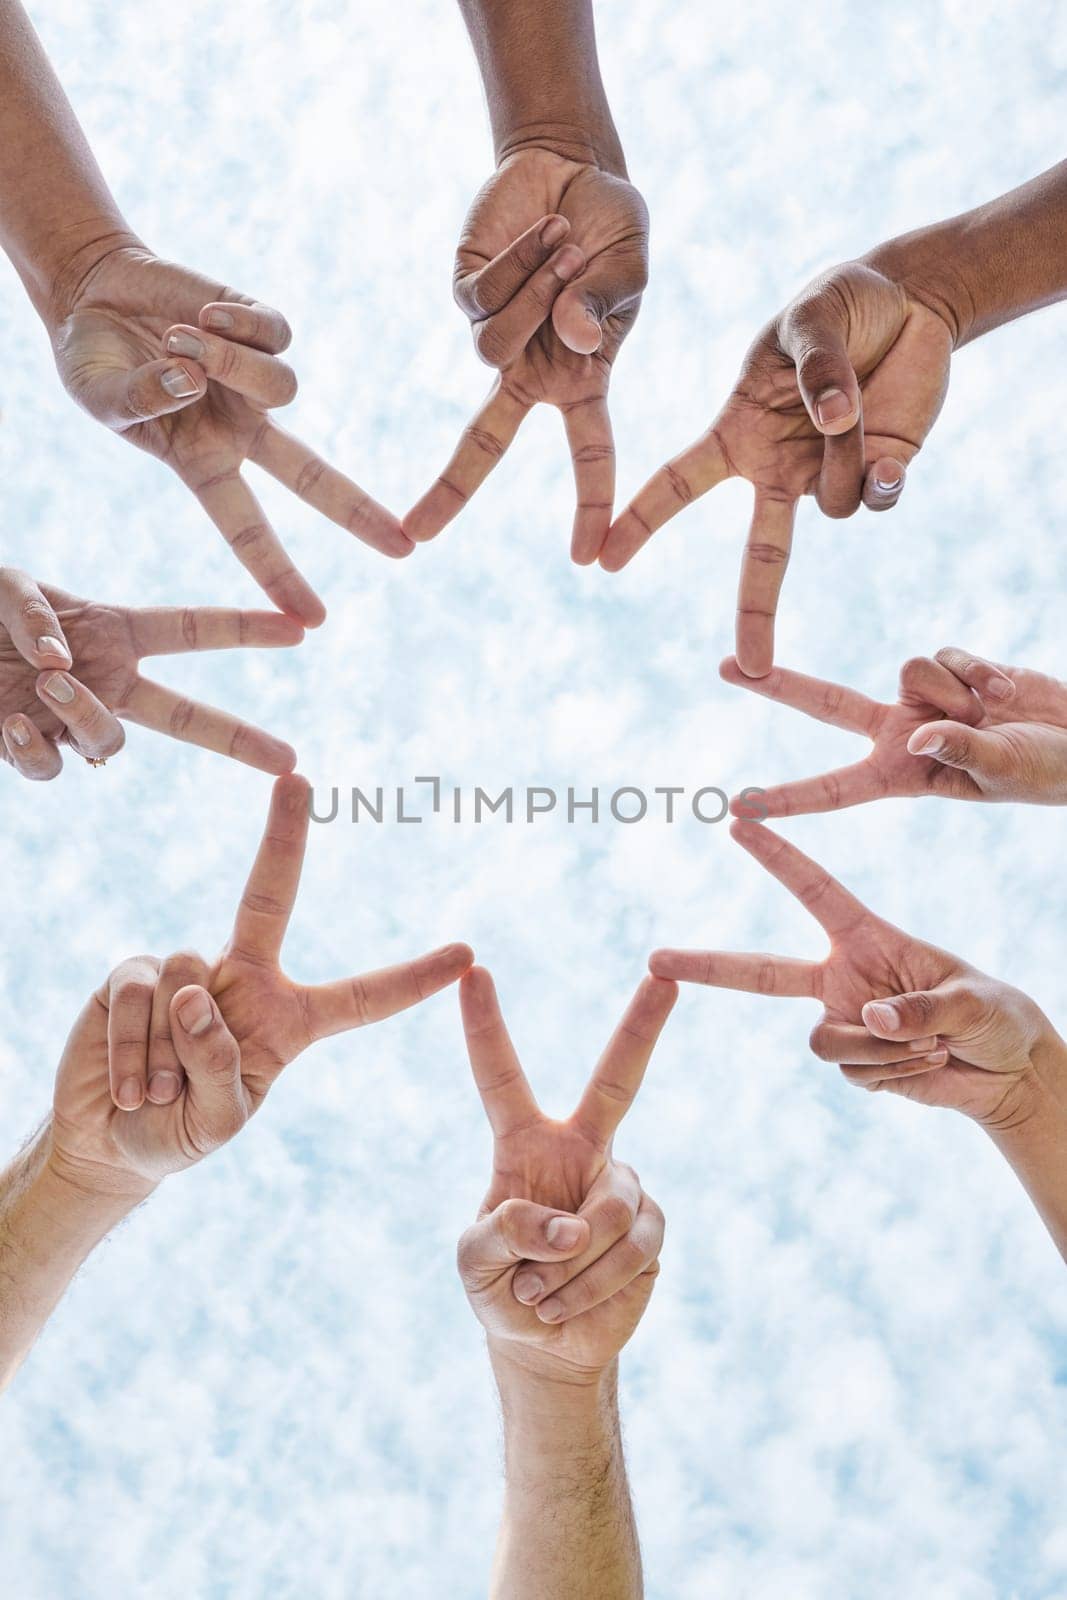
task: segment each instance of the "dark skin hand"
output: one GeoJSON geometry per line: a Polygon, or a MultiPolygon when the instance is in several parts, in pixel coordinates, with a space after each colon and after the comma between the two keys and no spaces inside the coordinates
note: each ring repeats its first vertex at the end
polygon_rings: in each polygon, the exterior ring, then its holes
{"type": "Polygon", "coordinates": [[[613,362],[635,319],[647,278],[648,222],[644,201],[625,177],[545,149],[525,149],[507,157],[476,198],[466,222],[457,253],[454,284],[457,301],[471,320],[478,354],[500,374],[485,405],[469,425],[446,469],[404,520],[404,531],[417,542],[433,538],[464,506],[512,443],[524,418],[537,403],[551,404],[562,412],[575,475],[577,505],[572,538],[572,559],[585,565],[595,560],[610,524],[614,501],[615,455],[607,396],[613,362]]]}

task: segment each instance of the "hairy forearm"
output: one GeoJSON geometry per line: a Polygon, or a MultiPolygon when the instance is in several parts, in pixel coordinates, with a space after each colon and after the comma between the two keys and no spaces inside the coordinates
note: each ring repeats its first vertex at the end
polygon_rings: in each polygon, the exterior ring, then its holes
{"type": "Polygon", "coordinates": [[[497,160],[528,147],[547,147],[578,160],[592,162],[625,177],[625,163],[604,90],[597,57],[592,0],[458,0],[476,53],[487,96],[497,160]]]}
{"type": "Polygon", "coordinates": [[[565,1384],[534,1377],[493,1356],[504,1421],[506,1486],[504,1510],[491,1585],[492,1600],[591,1600],[638,1600],[643,1592],[640,1553],[626,1476],[617,1403],[615,1363],[593,1384],[565,1384]]]}
{"type": "Polygon", "coordinates": [[[17,1156],[0,1175],[0,1390],[10,1381],[82,1263],[101,1240],[145,1195],[97,1194],[59,1172],[53,1161],[50,1123],[17,1156]]]}
{"type": "Polygon", "coordinates": [[[0,242],[15,266],[37,310],[49,321],[62,316],[83,277],[110,247],[138,242],[129,230],[107,186],[61,86],[19,0],[0,0],[0,242]]]}
{"type": "Polygon", "coordinates": [[[1049,1034],[1032,1053],[1035,1086],[1024,1102],[1025,1109],[987,1127],[987,1132],[1014,1169],[1063,1257],[1067,1262],[1067,1045],[1050,1027],[1049,1034]]]}
{"type": "Polygon", "coordinates": [[[947,318],[957,347],[1011,320],[1067,297],[1067,162],[1063,162],[1028,183],[968,213],[888,241],[864,259],[889,274],[947,318]]]}

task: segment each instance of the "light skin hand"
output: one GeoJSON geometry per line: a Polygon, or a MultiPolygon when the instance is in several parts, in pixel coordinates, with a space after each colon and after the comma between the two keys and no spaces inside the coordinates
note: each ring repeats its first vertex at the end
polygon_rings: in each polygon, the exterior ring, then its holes
{"type": "Polygon", "coordinates": [[[37,781],[55,778],[62,768],[62,745],[90,759],[107,759],[123,748],[125,736],[120,718],[222,754],[274,775],[292,771],[297,757],[289,745],[227,713],[189,700],[140,675],[140,662],[146,657],[245,647],[273,648],[297,645],[303,639],[303,627],[279,613],[202,607],[133,609],[87,601],[48,586],[42,587],[16,569],[0,568],[0,755],[23,776],[37,781]]]}
{"type": "Polygon", "coordinates": [[[278,608],[306,626],[317,626],[326,616],[321,602],[293,564],[239,468],[248,459],[276,478],[300,499],[383,554],[400,557],[414,549],[396,519],[356,485],[271,420],[269,411],[294,399],[296,376],[278,357],[291,341],[289,326],[279,312],[136,246],[113,249],[83,278],[69,304],[55,310],[49,325],[60,376],[71,395],[100,421],[171,467],[197,498],[237,557],[278,608]]]}
{"type": "MultiPolygon", "coordinates": [[[[949,798],[1054,805],[1067,804],[1067,685],[1043,674],[988,661],[956,647],[944,647],[935,657],[910,659],[902,668],[897,704],[881,703],[846,687],[777,667],[761,679],[748,679],[732,656],[719,668],[725,682],[744,687],[817,720],[870,738],[873,748],[863,760],[824,774],[761,790],[759,805],[764,818],[836,810],[886,797],[937,795],[949,798]]],[[[731,805],[736,816],[749,817],[750,809],[740,798],[731,805]]]]}
{"type": "Polygon", "coordinates": [[[115,1174],[150,1184],[197,1161],[220,1143],[220,1125],[204,1107],[202,1088],[184,1064],[189,1049],[224,1048],[226,1097],[215,1097],[230,1119],[228,1138],[257,1110],[280,1072],[310,1045],[332,1035],[376,1022],[418,1003],[458,979],[473,959],[466,945],[451,945],[399,966],[320,985],[296,984],[280,968],[281,948],[298,889],[309,824],[309,787],[302,778],[288,775],[275,783],[266,831],[226,948],[212,964],[184,952],[160,962],[143,956],[121,966],[91,999],[69,1042],[58,1074],[53,1125],[54,1162],[89,1187],[97,1174],[105,1189],[115,1174]]]}
{"type": "Polygon", "coordinates": [[[538,1108],[504,1024],[491,977],[476,967],[461,980],[460,999],[472,1069],[493,1133],[493,1176],[477,1221],[459,1241],[458,1268],[472,1308],[485,1329],[504,1416],[507,1493],[491,1587],[494,1600],[580,1600],[592,1591],[605,1600],[636,1600],[642,1591],[640,1557],[623,1460],[616,1388],[618,1353],[636,1328],[652,1294],[663,1235],[663,1214],[644,1193],[635,1173],[612,1155],[613,1137],[638,1090],[655,1044],[677,996],[676,984],[652,978],[640,985],[573,1113],[563,1123],[547,1118],[538,1108]]]}
{"type": "Polygon", "coordinates": [[[612,1139],[638,1090],[653,1049],[678,993],[675,983],[649,979],[641,985],[600,1060],[575,1112],[563,1123],[546,1117],[537,1105],[504,1024],[492,981],[485,969],[475,968],[461,981],[460,996],[471,1067],[493,1132],[493,1177],[477,1220],[458,1247],[460,1270],[472,1307],[489,1334],[491,1347],[538,1375],[579,1383],[593,1380],[612,1362],[635,1329],[652,1293],[663,1229],[662,1217],[631,1169],[614,1161],[612,1139]]]}
{"type": "Polygon", "coordinates": [[[1062,1251],[1067,1249],[1067,1057],[1067,1048],[1041,1010],[1022,992],[981,973],[956,956],[912,937],[876,916],[811,859],[771,831],[753,822],[734,822],[731,835],[811,912],[830,939],[830,953],[820,962],[773,955],[662,950],[650,957],[650,970],[659,976],[772,996],[817,998],[824,1010],[811,1035],[811,1048],[820,1059],[836,1062],[850,1084],[872,1091],[886,1090],[921,1104],[957,1110],[984,1127],[1015,1167],[1062,1251]]]}
{"type": "Polygon", "coordinates": [[[451,945],[398,966],[326,984],[304,985],[289,978],[279,967],[282,942],[297,892],[309,820],[308,785],[292,775],[275,784],[267,828],[226,948],[213,963],[184,952],[161,961],[145,955],[122,963],[91,998],[71,1032],[57,1073],[51,1118],[0,1176],[0,1389],[10,1379],[90,1250],[167,1176],[194,1165],[239,1133],[286,1066],[317,1040],[382,1020],[420,1002],[458,979],[473,959],[467,946],[451,945]]]}
{"type": "Polygon", "coordinates": [[[291,336],[282,314],[213,280],[155,256],[127,227],[37,36],[17,0],[0,0],[0,242],[12,260],[51,339],[61,379],[71,395],[99,421],[170,465],[200,501],[235,553],[278,608],[308,627],[322,622],[325,608],[291,561],[239,470],[246,458],[256,463],[316,509],[384,553],[402,557],[414,548],[395,518],[270,419],[270,411],[293,400],[297,384],[291,369],[278,358],[291,336]]]}

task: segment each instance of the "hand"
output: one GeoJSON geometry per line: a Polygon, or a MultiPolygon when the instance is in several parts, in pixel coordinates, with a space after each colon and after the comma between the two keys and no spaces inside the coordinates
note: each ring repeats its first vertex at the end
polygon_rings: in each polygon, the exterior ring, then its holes
{"type": "Polygon", "coordinates": [[[803,903],[829,935],[832,949],[821,963],[771,955],[663,950],[652,955],[649,968],[656,976],[769,995],[818,999],[825,1009],[810,1038],[816,1056],[839,1063],[846,1078],[860,1088],[889,1091],[927,1105],[956,1109],[997,1133],[1023,1124],[1046,1097],[1045,1075],[1061,1060],[1064,1046],[1039,1008],[1021,992],[982,974],[957,957],[911,937],[873,914],[826,872],[785,840],[757,824],[734,822],[732,836],[803,903]]]}
{"type": "MultiPolygon", "coordinates": [[[[1043,674],[989,662],[956,648],[944,648],[933,658],[914,658],[902,667],[898,704],[879,703],[845,687],[778,668],[758,680],[748,679],[731,657],[720,668],[723,678],[830,724],[869,737],[874,747],[864,760],[832,772],[760,791],[761,815],[775,817],[840,809],[879,798],[934,794],[950,798],[1057,805],[1067,803],[1067,685],[1043,674]]],[[[746,816],[746,804],[734,801],[735,815],[746,816]]]]}
{"type": "Polygon", "coordinates": [[[86,601],[50,587],[40,588],[22,572],[0,567],[0,754],[25,778],[44,780],[55,778],[62,768],[60,745],[67,744],[90,760],[106,759],[121,750],[125,737],[120,717],[274,774],[290,772],[297,761],[292,747],[220,710],[197,704],[139,675],[142,657],[231,648],[293,646],[303,639],[303,628],[279,613],[207,608],[124,608],[86,601]]]}
{"type": "Polygon", "coordinates": [[[541,1376],[579,1382],[598,1376],[633,1334],[652,1293],[663,1234],[663,1214],[643,1192],[635,1172],[613,1158],[612,1139],[638,1090],[653,1049],[677,996],[676,984],[649,979],[640,986],[594,1072],[575,1112],[564,1123],[548,1119],[538,1108],[504,1025],[491,976],[477,967],[462,979],[460,997],[470,1062],[494,1137],[493,1178],[476,1222],[460,1239],[458,1268],[474,1312],[487,1331],[494,1357],[503,1356],[541,1376]]]}
{"type": "Polygon", "coordinates": [[[571,558],[584,565],[595,560],[611,522],[615,483],[615,452],[606,398],[612,365],[636,318],[647,277],[648,219],[643,199],[625,177],[544,149],[524,149],[506,159],[475,199],[458,246],[454,279],[456,299],[471,320],[478,354],[500,373],[487,402],[465,431],[447,468],[404,520],[404,531],[415,541],[431,540],[462,509],[510,445],[527,413],[537,403],[553,404],[562,412],[574,469],[577,497],[571,558]]]}
{"type": "Polygon", "coordinates": [[[734,390],[705,436],[656,473],[614,523],[601,552],[601,564],[611,572],[623,568],[655,531],[691,502],[731,476],[742,476],[755,486],[754,509],[742,565],[738,598],[736,652],[742,672],[751,677],[764,676],[773,664],[774,618],[790,551],[797,499],[810,492],[827,516],[849,517],[862,502],[876,512],[895,505],[903,488],[906,467],[923,444],[944,402],[954,338],[952,322],[938,298],[921,299],[902,273],[878,270],[877,253],[866,261],[849,262],[815,280],[763,330],[749,350],[734,390]]]}
{"type": "Polygon", "coordinates": [[[281,947],[298,888],[309,823],[309,787],[303,779],[291,775],[276,782],[264,838],[238,911],[230,942],[213,964],[185,952],[161,962],[145,956],[123,963],[91,998],[70,1036],[58,1073],[54,1101],[52,1161],[62,1175],[90,1191],[151,1187],[167,1175],[192,1165],[234,1136],[259,1106],[283,1069],[313,1043],[334,1034],[377,1022],[417,1003],[456,980],[473,959],[467,946],[451,945],[402,965],[318,986],[298,985],[279,969],[281,947]]]}
{"type": "Polygon", "coordinates": [[[414,548],[395,518],[350,481],[269,419],[267,411],[290,402],[297,391],[294,373],[277,358],[292,338],[286,320],[276,311],[132,245],[111,251],[84,277],[70,301],[56,312],[49,327],[61,379],[72,396],[100,421],[172,467],[194,494],[247,570],[279,609],[307,626],[317,626],[326,616],[321,602],[295,568],[239,470],[246,458],[261,467],[310,505],[386,555],[405,556],[414,548]]]}

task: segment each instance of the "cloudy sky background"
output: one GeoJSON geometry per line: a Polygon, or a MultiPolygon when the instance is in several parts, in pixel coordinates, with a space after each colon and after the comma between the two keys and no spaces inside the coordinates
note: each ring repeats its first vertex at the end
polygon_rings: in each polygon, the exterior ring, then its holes
{"type": "MultiPolygon", "coordinates": [[[[1067,1288],[1055,1250],[993,1147],[963,1119],[854,1091],[806,1052],[812,1005],[685,992],[619,1143],[669,1218],[663,1276],[622,1373],[629,1455],[652,1600],[919,1594],[945,1600],[1054,1596],[1067,1590],[1062,1494],[1067,1288]]],[[[481,1341],[454,1276],[451,1254],[487,1180],[489,1136],[469,1077],[453,992],[373,1031],[324,1045],[294,1067],[238,1143],[163,1189],[85,1268],[0,1410],[0,1572],[19,1600],[397,1596],[484,1595],[499,1502],[499,1428],[481,1341]]],[[[489,382],[449,295],[454,236],[492,158],[478,80],[451,0],[156,6],[100,0],[40,0],[32,13],[131,223],[154,248],[279,305],[291,320],[301,390],[287,423],[400,512],[436,473],[489,382]]],[[[296,653],[162,663],[160,677],[250,716],[295,744],[316,787],[396,785],[428,772],[465,787],[769,783],[853,758],[861,744],[720,685],[750,491],[728,484],[680,519],[619,578],[568,564],[572,487],[557,414],[538,413],[465,517],[405,564],[388,564],[266,482],[262,495],[331,617],[296,653]]],[[[1009,16],[990,0],[902,1],[877,18],[839,0],[723,6],[614,0],[599,7],[602,62],[632,171],[653,213],[653,281],[612,392],[623,496],[707,424],[756,328],[819,268],[1010,187],[1061,158],[1067,18],[1049,2],[1009,16]]],[[[323,980],[463,937],[494,972],[517,1044],[546,1107],[565,1113],[658,943],[821,952],[821,932],[718,828],[695,823],[455,825],[441,818],[415,829],[340,822],[315,830],[286,960],[295,976],[323,980]]],[[[781,614],[780,661],[887,695],[905,657],[950,643],[1064,674],[1067,311],[999,332],[956,358],[947,407],[893,517],[834,524],[803,508],[781,614]]],[[[267,779],[131,729],[124,758],[34,791],[3,773],[0,1130],[12,1150],[45,1112],[62,1040],[88,992],[126,954],[220,945],[268,805],[267,779]]],[[[258,594],[177,480],[72,408],[14,274],[0,270],[2,560],[80,593],[128,603],[258,603],[258,594]]],[[[1029,991],[1065,1027],[1062,814],[924,802],[798,820],[783,829],[885,915],[1029,991]]]]}

